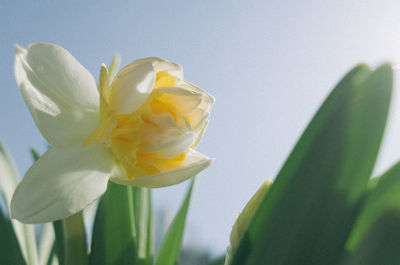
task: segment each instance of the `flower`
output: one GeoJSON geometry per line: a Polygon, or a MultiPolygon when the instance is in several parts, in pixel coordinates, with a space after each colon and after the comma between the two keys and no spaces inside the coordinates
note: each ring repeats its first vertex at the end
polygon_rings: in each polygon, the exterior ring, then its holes
{"type": "Polygon", "coordinates": [[[214,100],[212,96],[184,80],[181,66],[159,58],[146,58],[132,62],[115,75],[112,66],[109,71],[105,65],[101,65],[100,78],[98,86],[90,73],[69,53],[61,47],[46,43],[33,43],[26,49],[16,46],[15,71],[16,80],[26,103],[41,133],[52,147],[32,165],[15,191],[11,204],[11,216],[26,223],[47,222],[67,217],[81,210],[104,193],[109,179],[120,184],[153,188],[173,185],[191,178],[210,165],[211,159],[194,150],[203,135],[214,100]]]}

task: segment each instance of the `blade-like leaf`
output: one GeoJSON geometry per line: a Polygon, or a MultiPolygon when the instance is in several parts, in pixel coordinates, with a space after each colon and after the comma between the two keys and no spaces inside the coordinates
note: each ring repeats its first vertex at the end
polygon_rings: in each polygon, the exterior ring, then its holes
{"type": "Polygon", "coordinates": [[[62,220],[58,220],[58,221],[53,222],[53,226],[55,234],[55,252],[57,256],[59,263],[59,265],[65,265],[65,236],[63,230],[63,224],[62,220]]]}
{"type": "Polygon", "coordinates": [[[92,237],[91,247],[91,251],[89,259],[89,265],[102,265],[106,264],[106,245],[105,240],[106,226],[105,222],[106,216],[105,212],[106,210],[106,197],[104,194],[99,201],[93,226],[92,237]]]}
{"type": "Polygon", "coordinates": [[[222,256],[218,258],[209,263],[208,265],[224,265],[225,263],[225,256],[222,256]]]}
{"type": "Polygon", "coordinates": [[[349,255],[346,262],[342,263],[345,265],[375,265],[379,264],[386,265],[396,265],[400,264],[400,253],[399,249],[400,243],[400,208],[397,204],[397,207],[386,209],[375,222],[371,225],[369,230],[364,234],[353,254],[349,255]]]}
{"type": "MultiPolygon", "coordinates": [[[[0,141],[0,195],[3,194],[7,207],[9,207],[13,193],[18,184],[19,180],[19,176],[10,155],[9,155],[4,147],[0,141]]],[[[16,220],[12,220],[11,222],[18,241],[20,247],[24,257],[28,264],[38,264],[37,248],[35,240],[34,229],[32,225],[23,224],[16,220]]]]}
{"type": "Polygon", "coordinates": [[[355,218],[359,212],[360,204],[373,168],[381,142],[389,108],[392,86],[392,73],[390,65],[383,65],[374,72],[362,65],[355,68],[343,78],[319,110],[305,131],[287,160],[270,189],[261,202],[233,260],[233,265],[277,265],[318,264],[331,265],[336,263],[342,252],[355,218]]]}
{"type": "Polygon", "coordinates": [[[135,225],[134,207],[132,200],[132,188],[109,182],[107,191],[100,201],[98,207],[94,224],[92,239],[92,243],[90,261],[90,265],[133,265],[137,264],[136,236],[135,225]]]}
{"type": "Polygon", "coordinates": [[[53,227],[51,223],[46,223],[44,224],[43,225],[42,230],[39,242],[40,243],[39,248],[39,264],[42,265],[47,265],[49,262],[49,260],[52,260],[54,255],[55,255],[55,235],[53,227]]]}
{"type": "Polygon", "coordinates": [[[38,160],[40,158],[40,154],[39,153],[36,149],[32,148],[31,147],[30,152],[32,157],[34,161],[38,160]]]}
{"type": "Polygon", "coordinates": [[[0,210],[0,264],[21,265],[27,265],[24,259],[21,251],[15,234],[10,220],[6,218],[4,214],[0,210]]]}
{"type": "Polygon", "coordinates": [[[188,190],[185,198],[178,212],[172,222],[167,232],[162,244],[156,260],[155,265],[173,265],[177,264],[179,258],[185,225],[186,219],[191,198],[192,192],[194,185],[195,179],[192,179],[191,183],[188,190]]]}
{"type": "Polygon", "coordinates": [[[87,250],[86,241],[86,235],[84,227],[82,212],[79,212],[71,216],[61,220],[53,222],[56,240],[55,245],[55,251],[57,255],[58,259],[60,265],[84,265],[88,264],[87,250]]]}
{"type": "Polygon", "coordinates": [[[87,265],[88,263],[87,249],[86,240],[86,234],[84,224],[82,211],[75,214],[62,220],[63,224],[63,230],[65,237],[65,265],[87,265]]]}
{"type": "Polygon", "coordinates": [[[361,240],[370,229],[372,224],[384,213],[389,209],[393,207],[400,206],[400,162],[399,162],[379,178],[372,180],[372,181],[377,183],[371,191],[367,201],[357,221],[347,245],[349,250],[354,250],[361,240]]]}
{"type": "Polygon", "coordinates": [[[153,217],[152,210],[151,193],[151,189],[138,187],[132,187],[132,199],[134,207],[135,226],[137,235],[136,240],[137,238],[137,250],[138,256],[137,265],[151,265],[153,260],[154,245],[153,238],[154,235],[153,230],[153,217]]]}

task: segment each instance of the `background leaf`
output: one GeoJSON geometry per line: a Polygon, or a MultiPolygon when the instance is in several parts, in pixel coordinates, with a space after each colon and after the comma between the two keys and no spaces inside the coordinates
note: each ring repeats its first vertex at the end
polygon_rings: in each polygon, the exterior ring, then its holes
{"type": "Polygon", "coordinates": [[[101,265],[106,264],[106,245],[105,240],[106,227],[105,220],[106,216],[105,215],[106,207],[105,203],[106,197],[104,194],[100,199],[98,205],[96,213],[95,220],[93,225],[92,238],[91,247],[91,251],[89,259],[89,264],[94,265],[96,264],[101,265]]]}
{"type": "Polygon", "coordinates": [[[25,265],[26,263],[24,259],[11,223],[9,219],[7,219],[2,211],[0,211],[0,264],[21,265],[25,265]]]}
{"type": "Polygon", "coordinates": [[[375,265],[379,264],[386,265],[396,265],[400,264],[400,253],[399,249],[400,243],[400,209],[399,206],[385,210],[370,227],[362,237],[353,254],[348,256],[347,261],[342,264],[346,265],[375,265]]]}
{"type": "Polygon", "coordinates": [[[64,253],[65,255],[65,265],[84,265],[88,264],[87,248],[86,241],[86,234],[84,224],[82,211],[77,213],[62,220],[65,243],[64,245],[65,249],[64,253]]]}
{"type": "Polygon", "coordinates": [[[400,163],[398,163],[385,173],[379,178],[372,180],[376,182],[375,187],[371,190],[366,203],[358,219],[355,227],[353,230],[347,246],[349,250],[354,250],[371,227],[373,223],[391,208],[396,208],[400,209],[400,163]]]}
{"type": "Polygon", "coordinates": [[[156,260],[155,265],[174,265],[178,263],[179,258],[185,225],[186,219],[191,198],[192,192],[194,186],[195,178],[192,178],[191,182],[185,198],[178,212],[172,222],[166,234],[162,244],[156,260]]]}
{"type": "Polygon", "coordinates": [[[39,264],[41,265],[45,265],[49,264],[50,261],[54,259],[55,255],[55,235],[52,223],[47,223],[43,224],[39,242],[39,264]]]}
{"type": "Polygon", "coordinates": [[[262,201],[236,253],[232,264],[239,265],[269,264],[273,265],[306,264],[321,264],[328,265],[335,264],[343,253],[344,246],[357,214],[379,150],[389,108],[392,86],[392,73],[390,65],[383,65],[373,72],[361,64],[348,73],[336,87],[317,113],[296,145],[267,194],[262,201]]]}
{"type": "MultiPolygon", "coordinates": [[[[56,241],[55,242],[55,251],[57,255],[58,259],[60,265],[84,265],[88,264],[87,248],[86,243],[86,235],[83,220],[82,211],[64,219],[53,222],[53,226],[54,228],[56,241]]],[[[49,258],[50,262],[52,260],[50,256],[49,258]]]]}
{"type": "MultiPolygon", "coordinates": [[[[13,193],[18,184],[20,179],[15,166],[10,155],[7,152],[5,148],[0,141],[0,193],[2,193],[8,209],[10,204],[13,193]]],[[[15,247],[20,247],[25,260],[26,260],[29,265],[34,264],[38,264],[37,248],[35,240],[34,230],[33,225],[24,224],[18,221],[13,219],[11,223],[19,244],[15,247]]]]}
{"type": "Polygon", "coordinates": [[[153,263],[154,244],[153,240],[154,236],[153,225],[152,200],[151,202],[151,189],[147,188],[135,187],[131,187],[132,191],[132,200],[134,208],[135,225],[136,233],[137,257],[137,265],[149,265],[153,263]]]}
{"type": "Polygon", "coordinates": [[[132,189],[133,188],[116,184],[110,181],[106,192],[100,200],[94,224],[90,260],[90,265],[133,265],[137,264],[136,232],[132,189]]]}
{"type": "Polygon", "coordinates": [[[209,263],[208,265],[224,265],[225,263],[225,256],[222,256],[218,258],[209,263]]]}
{"type": "Polygon", "coordinates": [[[65,236],[63,230],[63,225],[62,220],[58,220],[58,221],[53,222],[53,224],[55,235],[55,250],[59,263],[59,265],[65,265],[65,236]]]}

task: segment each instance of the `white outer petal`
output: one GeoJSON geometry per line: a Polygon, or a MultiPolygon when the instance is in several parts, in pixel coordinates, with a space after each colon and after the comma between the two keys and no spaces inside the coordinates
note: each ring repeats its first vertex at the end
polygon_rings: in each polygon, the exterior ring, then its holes
{"type": "Polygon", "coordinates": [[[124,185],[133,186],[145,187],[150,188],[157,188],[169,186],[180,183],[193,177],[208,167],[212,163],[212,159],[211,159],[200,153],[196,151],[192,150],[187,154],[185,161],[186,165],[177,169],[162,173],[153,175],[145,176],[130,180],[126,178],[114,176],[111,177],[110,180],[116,183],[124,185]]]}
{"type": "Polygon", "coordinates": [[[92,75],[67,51],[61,47],[52,44],[44,43],[36,43],[29,45],[27,49],[16,46],[15,67],[15,74],[16,80],[26,103],[38,127],[42,134],[51,145],[55,146],[68,145],[77,143],[80,144],[95,130],[98,124],[98,106],[99,96],[97,90],[96,83],[92,75]]]}
{"type": "Polygon", "coordinates": [[[109,150],[103,144],[95,144],[86,148],[82,147],[60,148],[54,147],[50,149],[38,160],[33,165],[27,172],[24,178],[17,188],[11,202],[11,217],[26,223],[40,223],[58,220],[69,216],[81,210],[98,198],[105,192],[112,167],[114,162],[109,150]]]}
{"type": "Polygon", "coordinates": [[[183,69],[181,65],[174,63],[168,61],[161,58],[155,57],[146,57],[148,58],[144,58],[136,60],[127,66],[136,67],[137,67],[143,64],[150,62],[154,65],[154,70],[157,72],[163,71],[167,71],[173,76],[180,80],[183,80],[183,69]]]}
{"type": "Polygon", "coordinates": [[[152,60],[141,64],[131,64],[122,69],[116,76],[111,85],[111,89],[109,103],[112,109],[119,114],[128,114],[133,112],[139,108],[147,99],[153,89],[156,77],[152,60]]]}
{"type": "Polygon", "coordinates": [[[153,90],[156,78],[156,73],[162,71],[167,71],[179,80],[183,79],[183,71],[180,65],[166,61],[162,59],[154,57],[150,57],[137,60],[126,66],[116,76],[111,85],[111,91],[109,101],[111,108],[119,114],[128,114],[135,111],[145,102],[152,91],[153,90]]]}

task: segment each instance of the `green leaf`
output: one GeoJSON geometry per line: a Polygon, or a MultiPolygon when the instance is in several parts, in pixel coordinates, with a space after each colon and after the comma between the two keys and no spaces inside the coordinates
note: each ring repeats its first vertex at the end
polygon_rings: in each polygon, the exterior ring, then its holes
{"type": "Polygon", "coordinates": [[[98,205],[96,213],[95,220],[93,226],[92,237],[91,248],[91,252],[89,258],[89,265],[102,265],[106,264],[106,245],[105,240],[106,226],[105,222],[106,216],[105,211],[106,213],[106,197],[104,194],[100,199],[98,205]]]}
{"type": "Polygon", "coordinates": [[[185,227],[186,218],[191,198],[192,192],[194,185],[195,179],[192,179],[191,183],[188,190],[185,198],[178,212],[172,222],[167,232],[162,244],[156,260],[155,265],[176,265],[178,261],[180,253],[183,235],[185,227]]]}
{"type": "Polygon", "coordinates": [[[400,206],[400,162],[399,162],[380,177],[372,180],[375,184],[375,188],[371,190],[366,203],[357,221],[347,245],[349,250],[354,250],[360,242],[360,241],[370,229],[373,223],[390,208],[400,206]]]}
{"type": "Polygon", "coordinates": [[[132,200],[132,188],[116,184],[110,181],[108,187],[106,194],[100,200],[95,219],[92,238],[92,245],[90,259],[90,265],[133,265],[137,264],[136,233],[135,225],[134,206],[132,200]]]}
{"type": "MultiPolygon", "coordinates": [[[[78,212],[78,213],[64,219],[53,222],[54,231],[56,240],[55,241],[55,252],[58,258],[59,265],[84,265],[88,264],[87,250],[86,243],[86,235],[84,227],[82,212],[78,212]]],[[[51,257],[48,258],[51,260],[51,257]]]]}
{"type": "Polygon", "coordinates": [[[55,254],[55,235],[52,223],[45,223],[43,225],[40,237],[39,243],[39,264],[41,265],[45,265],[49,264],[52,259],[54,258],[55,254]]]}
{"type": "Polygon", "coordinates": [[[34,161],[38,160],[40,158],[40,154],[36,149],[32,148],[31,147],[30,152],[32,157],[34,161]]]}
{"type": "Polygon", "coordinates": [[[24,265],[26,264],[24,259],[20,248],[10,220],[6,218],[4,214],[0,210],[0,264],[24,265]]]}
{"type": "Polygon", "coordinates": [[[390,65],[384,65],[372,72],[364,65],[360,65],[348,73],[339,83],[321,107],[299,140],[270,189],[261,202],[241,243],[232,264],[237,265],[278,265],[319,264],[330,265],[335,264],[343,253],[344,245],[357,215],[379,150],[389,109],[392,87],[392,73],[390,65]]]}
{"type": "MultiPolygon", "coordinates": [[[[18,184],[20,178],[12,159],[1,142],[0,143],[0,195],[2,194],[5,200],[8,209],[10,204],[12,196],[18,184]]],[[[23,255],[25,260],[30,264],[37,264],[38,260],[37,253],[37,248],[35,240],[34,229],[32,225],[24,224],[16,220],[12,220],[11,223],[16,236],[23,255]]]]}
{"type": "Polygon", "coordinates": [[[209,263],[208,265],[224,265],[225,263],[225,256],[222,256],[218,258],[209,263]]]}
{"type": "Polygon", "coordinates": [[[137,253],[137,265],[151,265],[153,261],[154,244],[153,239],[154,235],[153,226],[153,217],[152,208],[151,193],[151,189],[138,187],[132,187],[132,200],[134,207],[134,212],[135,222],[137,253]]]}
{"type": "Polygon", "coordinates": [[[65,257],[65,265],[87,265],[88,261],[85,229],[84,224],[82,212],[79,212],[75,214],[62,220],[65,243],[64,245],[65,249],[64,251],[65,257]]]}
{"type": "Polygon", "coordinates": [[[397,207],[386,209],[374,223],[370,227],[363,236],[358,246],[354,252],[347,257],[347,261],[342,264],[346,265],[375,265],[379,264],[388,265],[396,265],[400,264],[400,253],[399,249],[400,243],[400,208],[397,204],[397,207]]]}
{"type": "Polygon", "coordinates": [[[63,230],[63,224],[62,220],[58,220],[58,221],[53,222],[53,226],[55,234],[55,251],[58,259],[59,265],[65,265],[65,236],[63,230]]]}

